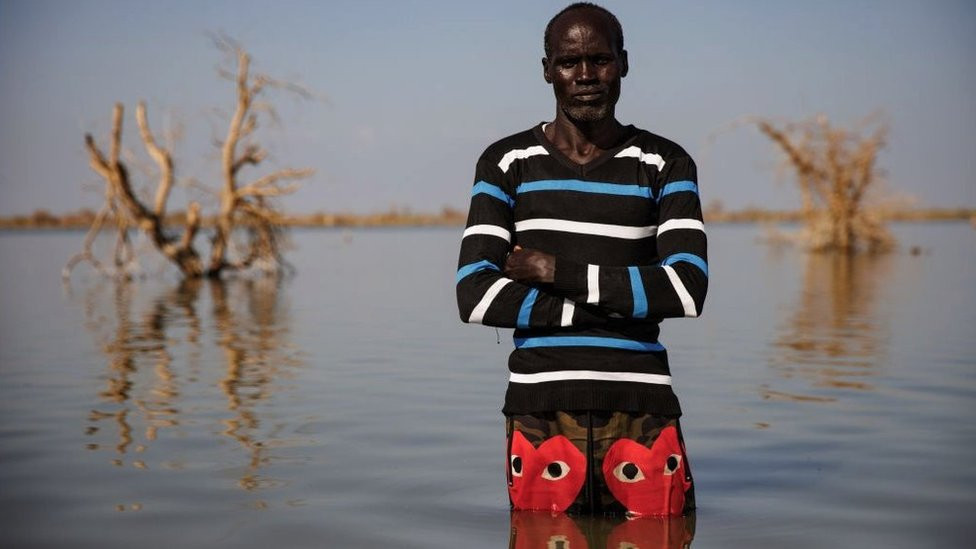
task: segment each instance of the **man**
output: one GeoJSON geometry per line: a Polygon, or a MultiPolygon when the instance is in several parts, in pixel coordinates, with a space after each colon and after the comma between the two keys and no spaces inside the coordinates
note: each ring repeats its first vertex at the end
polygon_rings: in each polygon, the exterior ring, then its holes
{"type": "Polygon", "coordinates": [[[579,2],[558,13],[546,27],[543,75],[556,97],[556,118],[490,145],[478,161],[467,225],[462,241],[457,279],[458,304],[462,321],[515,329],[515,349],[509,358],[510,380],[503,409],[507,419],[509,496],[514,509],[678,516],[694,508],[691,476],[677,421],[681,411],[672,389],[667,353],[657,340],[661,318],[699,316],[707,288],[706,244],[694,162],[680,146],[655,134],[619,123],[614,111],[629,65],[619,21],[603,7],[579,2]]]}

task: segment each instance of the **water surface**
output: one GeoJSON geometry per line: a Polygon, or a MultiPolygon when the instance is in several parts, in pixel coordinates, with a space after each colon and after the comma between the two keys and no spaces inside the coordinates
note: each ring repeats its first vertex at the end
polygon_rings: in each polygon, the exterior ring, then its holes
{"type": "MultiPolygon", "coordinates": [[[[293,233],[296,276],[287,281],[241,280],[179,284],[170,274],[114,285],[80,269],[67,289],[59,284],[60,267],[81,244],[81,233],[0,232],[0,547],[164,547],[508,547],[513,521],[528,543],[532,532],[561,531],[593,548],[634,535],[655,548],[679,538],[673,525],[509,516],[505,491],[501,405],[512,333],[458,322],[453,289],[459,229],[373,230],[310,230],[293,233]]],[[[710,293],[702,319],[665,321],[661,339],[669,350],[698,494],[692,547],[966,547],[976,532],[976,425],[976,232],[965,223],[896,226],[904,249],[917,244],[923,253],[846,259],[757,245],[754,226],[718,226],[710,229],[710,293]]]]}

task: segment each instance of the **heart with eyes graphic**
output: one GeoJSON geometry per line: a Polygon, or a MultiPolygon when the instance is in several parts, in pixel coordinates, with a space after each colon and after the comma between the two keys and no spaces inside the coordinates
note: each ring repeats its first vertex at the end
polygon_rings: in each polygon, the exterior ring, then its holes
{"type": "Polygon", "coordinates": [[[564,511],[572,504],[583,485],[585,478],[585,456],[564,435],[558,435],[546,440],[536,449],[520,432],[515,431],[512,436],[509,463],[512,481],[508,491],[515,509],[535,510],[564,511]]]}
{"type": "Polygon", "coordinates": [[[676,428],[669,425],[663,429],[650,448],[628,439],[620,439],[610,447],[604,459],[602,468],[607,485],[611,493],[630,513],[653,516],[681,516],[685,500],[685,492],[691,487],[685,473],[686,466],[676,428]]]}

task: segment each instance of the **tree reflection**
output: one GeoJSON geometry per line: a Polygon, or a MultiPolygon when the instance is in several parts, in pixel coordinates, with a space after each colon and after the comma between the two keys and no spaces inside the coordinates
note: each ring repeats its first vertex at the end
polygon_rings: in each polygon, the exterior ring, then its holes
{"type": "Polygon", "coordinates": [[[287,325],[278,318],[277,295],[277,279],[267,277],[258,279],[247,279],[232,288],[222,283],[210,283],[210,291],[218,345],[223,351],[226,367],[225,374],[218,384],[226,398],[226,407],[234,415],[222,421],[225,427],[223,434],[237,441],[248,453],[250,460],[246,471],[239,481],[241,487],[249,491],[261,486],[262,480],[257,474],[260,467],[268,463],[265,443],[261,438],[256,406],[271,397],[273,388],[272,381],[283,374],[283,369],[301,364],[286,353],[287,325]],[[246,312],[236,311],[231,304],[242,304],[246,312]]]}
{"type": "Polygon", "coordinates": [[[261,418],[279,386],[275,383],[301,364],[290,344],[287,310],[279,301],[279,279],[259,279],[211,280],[186,280],[146,300],[146,287],[128,280],[89,287],[83,298],[87,328],[106,357],[105,388],[98,393],[98,404],[88,413],[86,434],[94,440],[85,446],[92,451],[109,450],[115,465],[147,469],[150,464],[132,455],[163,456],[152,464],[171,469],[183,469],[183,457],[164,443],[153,445],[168,431],[167,441],[179,440],[201,425],[208,433],[234,440],[248,455],[237,485],[250,492],[271,484],[258,474],[272,459],[268,452],[276,431],[263,426],[261,418]],[[220,428],[214,429],[213,409],[221,410],[220,428]],[[212,364],[223,364],[219,371],[206,367],[212,364]]]}
{"type": "MultiPolygon", "coordinates": [[[[773,369],[784,378],[800,380],[808,387],[845,390],[868,391],[874,389],[869,379],[876,374],[877,366],[884,357],[886,333],[883,317],[878,313],[878,292],[884,288],[890,277],[892,256],[867,254],[819,254],[807,254],[800,295],[788,318],[779,326],[777,336],[773,344],[777,351],[772,361],[773,369]]],[[[763,385],[763,398],[810,401],[833,401],[836,397],[779,391],[763,385]]]]}

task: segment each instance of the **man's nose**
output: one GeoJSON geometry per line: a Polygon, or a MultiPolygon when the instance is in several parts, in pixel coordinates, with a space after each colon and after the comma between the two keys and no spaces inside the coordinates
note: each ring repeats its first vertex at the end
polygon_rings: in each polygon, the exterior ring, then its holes
{"type": "Polygon", "coordinates": [[[578,71],[576,81],[590,81],[596,78],[595,70],[595,66],[590,62],[586,60],[582,60],[578,65],[579,69],[578,71]]]}

